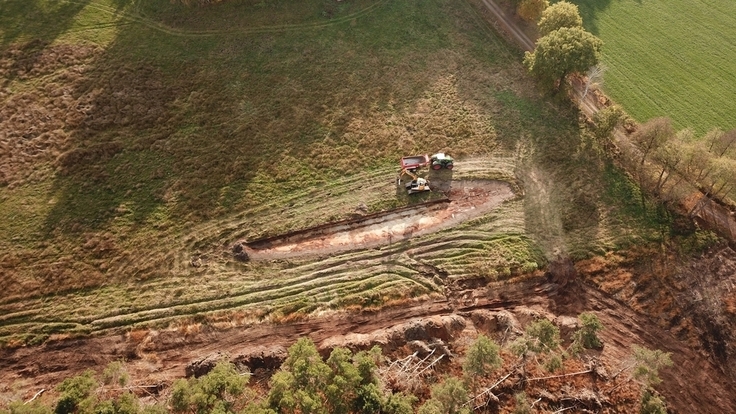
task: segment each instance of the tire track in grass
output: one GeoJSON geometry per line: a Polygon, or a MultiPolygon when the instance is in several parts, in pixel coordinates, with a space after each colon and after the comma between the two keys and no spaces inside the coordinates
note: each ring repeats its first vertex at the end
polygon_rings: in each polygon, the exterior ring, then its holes
{"type": "MultiPolygon", "coordinates": [[[[281,32],[315,30],[345,23],[368,14],[388,3],[390,0],[378,0],[371,5],[354,13],[324,22],[318,22],[283,25],[264,26],[252,28],[247,28],[212,30],[189,30],[172,27],[156,21],[141,14],[129,11],[123,11],[95,2],[84,2],[72,0],[66,0],[70,3],[82,5],[126,21],[139,24],[168,35],[180,37],[207,37],[224,35],[277,33],[281,32]]],[[[88,25],[85,30],[101,29],[119,25],[115,23],[102,23],[98,25],[88,25]]]]}
{"type": "MultiPolygon", "coordinates": [[[[209,297],[194,301],[158,308],[142,309],[138,311],[98,317],[92,320],[87,319],[68,321],[61,320],[56,322],[68,324],[72,323],[96,331],[146,322],[155,323],[169,320],[174,316],[187,316],[210,313],[225,309],[234,310],[263,306],[265,304],[272,306],[303,300],[305,298],[333,297],[338,295],[359,293],[365,283],[377,278],[388,278],[394,280],[392,286],[400,284],[414,284],[422,286],[426,290],[432,290],[433,287],[404,275],[408,272],[398,272],[395,266],[371,266],[369,272],[355,272],[356,266],[346,262],[338,262],[336,266],[323,267],[307,274],[302,273],[303,269],[297,268],[294,277],[281,277],[274,283],[256,286],[243,286],[244,294],[213,298],[209,297]]],[[[11,331],[28,325],[9,324],[4,328],[11,331]]],[[[51,319],[36,322],[51,323],[51,319]]],[[[384,286],[386,282],[382,282],[376,286],[384,286]]]]}

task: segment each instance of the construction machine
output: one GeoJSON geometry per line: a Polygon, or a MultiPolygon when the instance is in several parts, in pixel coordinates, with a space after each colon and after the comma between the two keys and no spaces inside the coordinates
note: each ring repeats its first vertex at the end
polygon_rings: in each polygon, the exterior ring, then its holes
{"type": "Polygon", "coordinates": [[[444,168],[452,170],[454,166],[454,160],[450,157],[443,153],[438,153],[431,156],[427,155],[420,155],[403,157],[400,161],[401,168],[397,180],[397,185],[401,184],[403,176],[407,175],[413,179],[404,185],[409,195],[411,194],[428,191],[431,191],[430,184],[428,180],[417,175],[417,172],[420,168],[431,165],[431,169],[438,170],[444,168]]]}
{"type": "Polygon", "coordinates": [[[439,170],[443,168],[451,170],[454,168],[454,159],[444,153],[437,153],[430,157],[431,168],[434,170],[439,170]]]}
{"type": "Polygon", "coordinates": [[[422,192],[431,191],[428,180],[417,175],[417,170],[429,164],[430,160],[427,155],[419,155],[415,156],[402,157],[400,161],[401,168],[397,178],[397,186],[401,186],[404,175],[411,177],[411,181],[405,183],[404,186],[409,195],[422,192]]]}
{"type": "Polygon", "coordinates": [[[412,180],[404,184],[408,194],[421,193],[419,192],[431,191],[428,180],[417,175],[416,176],[415,170],[403,169],[399,172],[399,176],[397,179],[397,185],[399,185],[402,181],[403,176],[406,175],[411,176],[412,180]]]}

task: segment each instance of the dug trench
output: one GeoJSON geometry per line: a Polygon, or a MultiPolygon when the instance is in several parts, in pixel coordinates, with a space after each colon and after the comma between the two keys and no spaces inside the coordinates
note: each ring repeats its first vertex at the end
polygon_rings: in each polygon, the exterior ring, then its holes
{"type": "MultiPolygon", "coordinates": [[[[588,357],[599,367],[571,382],[578,398],[589,391],[595,394],[587,403],[606,412],[622,412],[638,403],[638,395],[631,395],[631,379],[615,378],[630,362],[630,345],[635,344],[672,353],[674,365],[661,371],[663,383],[656,388],[665,396],[671,413],[695,413],[736,412],[736,386],[708,354],[691,346],[660,326],[647,315],[635,311],[625,303],[585,282],[587,276],[571,271],[560,275],[540,273],[510,282],[489,283],[477,289],[450,292],[444,300],[419,300],[375,311],[350,312],[339,311],[289,323],[263,323],[227,330],[217,330],[211,328],[133,331],[120,335],[51,341],[39,346],[1,350],[0,361],[1,382],[23,388],[26,400],[40,389],[50,390],[63,379],[78,374],[87,369],[102,370],[108,362],[124,360],[132,382],[144,394],[162,392],[177,378],[205,373],[211,361],[225,359],[248,367],[264,378],[278,366],[285,356],[285,349],[301,337],[310,337],[324,354],[337,346],[346,346],[355,350],[381,345],[385,355],[398,358],[413,350],[439,349],[451,361],[467,347],[467,338],[479,332],[488,334],[504,345],[520,333],[524,323],[536,318],[546,318],[558,325],[563,333],[570,330],[570,320],[583,311],[594,312],[606,328],[600,334],[604,347],[588,357]]],[[[541,383],[535,389],[549,400],[568,398],[572,392],[541,383]],[[543,394],[544,389],[553,389],[552,393],[543,394]]],[[[517,376],[511,376],[504,387],[512,387],[517,376]]]]}
{"type": "Polygon", "coordinates": [[[270,260],[315,255],[324,255],[349,250],[371,248],[397,242],[453,227],[461,223],[481,216],[496,208],[505,201],[512,199],[515,195],[508,183],[494,180],[453,180],[451,188],[436,180],[439,190],[444,190],[445,198],[437,199],[393,210],[366,215],[266,238],[250,241],[244,240],[236,243],[233,249],[235,256],[255,260],[270,260]]]}

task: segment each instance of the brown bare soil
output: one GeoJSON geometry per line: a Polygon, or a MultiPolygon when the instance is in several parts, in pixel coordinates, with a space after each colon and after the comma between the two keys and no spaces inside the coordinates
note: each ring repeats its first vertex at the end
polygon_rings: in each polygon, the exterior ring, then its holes
{"type": "Polygon", "coordinates": [[[604,346],[601,352],[594,356],[600,366],[596,374],[577,378],[542,381],[526,390],[530,396],[557,399],[576,390],[579,399],[585,389],[595,393],[597,399],[605,402],[603,412],[633,412],[638,402],[637,390],[624,372],[619,379],[615,374],[630,365],[630,345],[635,344],[672,353],[674,365],[661,373],[664,382],[658,389],[666,397],[671,413],[736,412],[736,387],[704,353],[693,349],[651,320],[648,316],[632,310],[624,302],[575,280],[563,286],[549,282],[543,277],[534,277],[517,283],[489,284],[476,289],[450,293],[445,300],[417,301],[373,312],[337,312],[297,322],[278,324],[259,324],[231,330],[215,330],[202,326],[176,330],[156,330],[134,331],[122,335],[83,339],[62,339],[49,341],[41,346],[1,350],[0,381],[4,385],[3,394],[20,389],[22,398],[29,398],[42,388],[49,390],[62,379],[89,369],[100,370],[110,361],[125,360],[134,385],[156,385],[157,392],[165,389],[174,379],[182,377],[193,363],[216,354],[234,361],[250,361],[254,368],[268,368],[268,358],[253,358],[254,354],[277,356],[299,337],[309,336],[327,353],[333,346],[350,346],[356,350],[376,344],[384,345],[388,355],[396,355],[412,340],[443,340],[452,353],[463,350],[472,336],[479,332],[489,334],[502,344],[514,338],[506,329],[489,325],[493,312],[508,311],[519,324],[515,330],[533,318],[544,317],[564,326],[565,317],[573,317],[584,311],[593,311],[606,327],[601,336],[604,346]]]}
{"type": "Polygon", "coordinates": [[[681,263],[672,255],[662,256],[649,251],[632,252],[626,255],[612,255],[607,258],[596,258],[578,263],[577,267],[583,275],[606,292],[626,302],[635,310],[651,316],[653,321],[670,332],[693,349],[707,356],[710,362],[732,381],[736,380],[736,356],[732,344],[736,342],[736,321],[733,316],[733,293],[736,288],[736,252],[726,245],[711,247],[701,258],[695,261],[681,263]]]}

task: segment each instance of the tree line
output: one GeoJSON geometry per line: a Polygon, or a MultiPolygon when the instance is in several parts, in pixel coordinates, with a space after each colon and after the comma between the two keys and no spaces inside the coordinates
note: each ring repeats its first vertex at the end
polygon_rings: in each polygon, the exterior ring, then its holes
{"type": "Polygon", "coordinates": [[[723,201],[734,200],[733,193],[736,188],[736,129],[725,132],[717,128],[713,129],[702,136],[697,136],[691,129],[675,130],[669,118],[655,118],[640,125],[630,137],[639,151],[631,157],[637,165],[633,168],[637,173],[642,189],[646,189],[662,201],[667,203],[680,201],[685,195],[677,193],[678,185],[684,181],[697,188],[708,197],[723,201]]]}
{"type": "MultiPolygon", "coordinates": [[[[669,118],[655,118],[638,126],[630,138],[636,149],[627,155],[627,171],[638,179],[643,201],[645,192],[665,203],[681,202],[688,194],[677,194],[683,181],[697,188],[708,197],[730,204],[736,199],[736,129],[725,132],[719,129],[714,129],[699,137],[690,129],[676,131],[669,118]]],[[[600,52],[602,41],[582,28],[583,22],[576,5],[563,0],[550,6],[548,0],[515,0],[519,16],[536,23],[540,37],[533,52],[526,52],[524,62],[531,75],[535,77],[543,88],[556,93],[562,88],[568,75],[588,73],[585,95],[591,84],[601,84],[604,68],[600,63],[600,52]]],[[[594,135],[600,141],[608,140],[616,127],[628,116],[616,105],[601,109],[594,117],[594,135]]]]}

